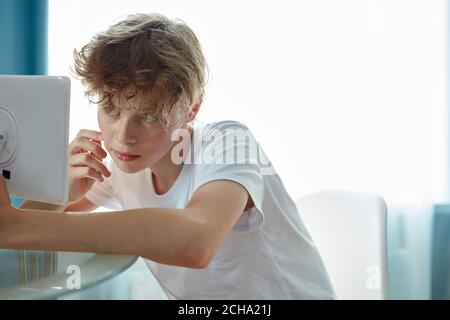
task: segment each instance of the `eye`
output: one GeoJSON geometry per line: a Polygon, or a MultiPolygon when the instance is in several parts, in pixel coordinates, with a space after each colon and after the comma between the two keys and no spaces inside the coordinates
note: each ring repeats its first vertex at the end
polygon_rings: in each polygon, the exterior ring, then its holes
{"type": "Polygon", "coordinates": [[[153,116],[149,113],[141,113],[143,114],[139,114],[139,118],[143,121],[149,123],[153,122],[157,120],[158,120],[158,118],[153,116]]]}

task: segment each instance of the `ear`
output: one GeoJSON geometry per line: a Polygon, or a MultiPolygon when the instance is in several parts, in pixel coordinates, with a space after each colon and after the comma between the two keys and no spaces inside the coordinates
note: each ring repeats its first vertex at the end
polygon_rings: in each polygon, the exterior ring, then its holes
{"type": "Polygon", "coordinates": [[[203,101],[203,95],[201,95],[199,100],[193,107],[189,113],[186,119],[186,122],[190,122],[194,120],[196,116],[200,109],[201,105],[203,101]]]}

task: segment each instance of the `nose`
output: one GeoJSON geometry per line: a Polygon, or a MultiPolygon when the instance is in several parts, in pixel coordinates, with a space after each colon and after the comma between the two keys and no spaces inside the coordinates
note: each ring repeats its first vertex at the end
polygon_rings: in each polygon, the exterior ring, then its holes
{"type": "Polygon", "coordinates": [[[133,144],[137,143],[137,138],[138,136],[136,130],[136,124],[133,123],[133,117],[130,117],[122,116],[119,121],[118,124],[117,140],[121,143],[124,144],[133,144]]]}

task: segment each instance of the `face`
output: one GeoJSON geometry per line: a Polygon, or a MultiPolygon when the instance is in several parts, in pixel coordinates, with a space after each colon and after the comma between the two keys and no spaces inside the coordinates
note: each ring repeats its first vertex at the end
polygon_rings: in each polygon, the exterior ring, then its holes
{"type": "Polygon", "coordinates": [[[136,173],[154,165],[167,156],[176,142],[172,142],[170,138],[171,130],[166,131],[158,120],[149,113],[138,113],[136,106],[137,98],[133,98],[128,100],[123,96],[115,95],[112,99],[111,104],[99,106],[98,115],[98,119],[99,127],[102,133],[105,148],[112,158],[117,167],[122,171],[128,173],[136,173]]]}

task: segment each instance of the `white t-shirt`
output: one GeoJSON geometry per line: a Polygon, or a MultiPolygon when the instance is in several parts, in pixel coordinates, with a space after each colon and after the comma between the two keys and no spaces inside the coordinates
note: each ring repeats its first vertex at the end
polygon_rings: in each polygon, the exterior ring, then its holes
{"type": "Polygon", "coordinates": [[[162,264],[146,259],[146,263],[166,294],[171,299],[334,299],[335,295],[321,258],[310,236],[301,220],[297,207],[289,195],[275,170],[248,128],[239,122],[231,121],[223,121],[206,124],[200,123],[194,126],[194,136],[184,165],[175,183],[167,193],[158,196],[154,189],[150,168],[134,174],[122,173],[111,160],[108,165],[113,174],[102,183],[96,182],[86,196],[94,204],[116,210],[121,210],[151,207],[185,208],[196,189],[207,182],[220,179],[232,180],[240,184],[247,190],[253,201],[255,206],[242,214],[208,266],[203,269],[196,269],[162,264]]]}

